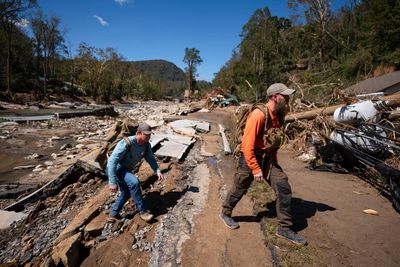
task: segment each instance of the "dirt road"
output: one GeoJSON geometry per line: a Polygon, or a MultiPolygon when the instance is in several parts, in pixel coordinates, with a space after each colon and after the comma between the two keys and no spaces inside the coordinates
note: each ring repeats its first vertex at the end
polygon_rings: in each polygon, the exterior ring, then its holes
{"type": "Polygon", "coordinates": [[[309,247],[316,252],[314,262],[320,262],[330,266],[400,266],[400,215],[394,209],[388,199],[381,196],[377,190],[355,176],[351,175],[311,171],[306,168],[306,164],[293,159],[293,155],[286,151],[281,151],[280,156],[282,166],[286,171],[290,179],[295,197],[302,201],[295,201],[294,209],[296,220],[296,228],[309,239],[309,247]],[[379,212],[379,216],[369,215],[361,212],[366,209],[373,209],[379,212]]]}
{"type": "MultiPolygon", "coordinates": [[[[216,165],[211,169],[212,177],[208,201],[204,210],[196,219],[193,234],[190,239],[184,245],[182,266],[269,266],[273,264],[271,254],[265,245],[271,242],[282,265],[311,266],[400,266],[400,260],[400,216],[393,208],[388,200],[380,195],[378,191],[356,176],[350,175],[311,171],[307,168],[307,164],[294,159],[294,154],[288,151],[282,150],[279,154],[280,164],[288,174],[293,192],[293,209],[295,220],[295,229],[308,239],[309,245],[303,249],[299,249],[283,242],[277,241],[268,234],[264,235],[259,223],[262,212],[257,218],[253,211],[253,204],[247,196],[242,199],[234,213],[235,218],[239,221],[241,227],[236,230],[229,230],[220,222],[218,217],[221,207],[221,194],[231,185],[234,169],[234,164],[231,158],[221,155],[217,156],[216,165]],[[362,210],[370,208],[379,212],[378,216],[364,214],[362,210]]],[[[222,115],[195,115],[212,123],[219,122],[228,123],[222,115]]],[[[216,142],[206,138],[204,142],[208,148],[221,149],[220,141],[216,142]]],[[[273,210],[271,203],[265,203],[267,208],[273,210]]],[[[216,134],[211,131],[210,135],[216,134]]]]}
{"type": "Polygon", "coordinates": [[[265,245],[265,239],[260,227],[255,216],[252,211],[252,203],[249,197],[245,196],[238,205],[234,213],[235,218],[240,222],[240,229],[236,230],[230,230],[221,222],[218,216],[221,211],[221,204],[232,183],[232,179],[235,169],[235,163],[232,157],[223,155],[223,146],[217,131],[218,127],[217,122],[229,127],[230,119],[228,114],[221,113],[215,116],[215,114],[197,115],[197,118],[208,120],[212,125],[212,130],[208,136],[204,137],[204,150],[213,154],[218,155],[213,159],[208,161],[211,174],[211,178],[207,203],[202,213],[197,216],[193,233],[191,237],[184,245],[182,253],[182,266],[272,266],[272,258],[270,252],[265,245]]]}

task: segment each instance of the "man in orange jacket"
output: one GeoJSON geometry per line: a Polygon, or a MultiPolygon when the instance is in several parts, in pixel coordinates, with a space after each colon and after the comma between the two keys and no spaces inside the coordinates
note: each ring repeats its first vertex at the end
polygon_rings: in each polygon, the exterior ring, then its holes
{"type": "Polygon", "coordinates": [[[299,245],[306,245],[306,240],[302,237],[291,230],[293,224],[291,213],[291,189],[287,176],[278,164],[276,154],[279,147],[275,148],[267,147],[264,138],[265,132],[272,128],[281,128],[288,110],[290,96],[296,91],[287,87],[281,83],[276,83],[267,88],[267,93],[268,101],[266,105],[267,116],[261,109],[255,109],[248,115],[242,139],[241,153],[238,164],[237,171],[234,178],[234,183],[223,204],[223,208],[220,217],[226,226],[232,229],[238,228],[239,224],[231,217],[233,209],[247,191],[253,180],[261,182],[264,176],[270,175],[270,179],[271,185],[276,195],[276,208],[279,225],[276,235],[299,245]],[[272,166],[263,171],[263,160],[267,159],[266,154],[272,157],[272,166]]]}

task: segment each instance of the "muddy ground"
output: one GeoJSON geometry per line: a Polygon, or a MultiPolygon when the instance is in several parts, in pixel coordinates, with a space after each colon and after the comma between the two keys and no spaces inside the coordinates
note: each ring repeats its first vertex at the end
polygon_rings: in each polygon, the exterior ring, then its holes
{"type": "MultiPolygon", "coordinates": [[[[154,183],[151,177],[143,183],[146,201],[157,216],[149,225],[139,219],[132,204],[127,204],[124,211],[133,216],[123,220],[119,226],[106,223],[106,215],[115,196],[108,193],[105,178],[93,176],[78,180],[59,194],[43,202],[44,204],[26,224],[16,224],[13,229],[5,230],[2,235],[0,257],[2,262],[48,266],[60,252],[52,247],[80,216],[88,216],[88,207],[97,196],[100,207],[90,219],[100,225],[95,232],[87,230],[89,222],[79,226],[73,233],[78,237],[80,252],[73,263],[85,266],[233,266],[400,266],[400,215],[393,209],[389,200],[380,195],[378,191],[357,177],[350,175],[310,171],[305,163],[295,160],[293,151],[282,149],[279,153],[279,162],[287,173],[293,190],[293,210],[295,217],[295,229],[309,240],[306,247],[297,247],[273,236],[276,226],[273,192],[266,183],[254,183],[248,193],[239,203],[233,214],[241,227],[236,230],[227,229],[218,218],[223,198],[231,185],[236,164],[231,156],[224,156],[221,139],[218,133],[218,123],[223,123],[228,129],[233,126],[231,108],[207,113],[193,113],[183,118],[204,120],[211,123],[211,132],[201,135],[183,162],[166,162],[163,169],[167,179],[160,184],[154,183]],[[379,212],[378,216],[362,213],[367,207],[379,212]],[[37,227],[41,224],[51,223],[56,226],[50,230],[37,227]],[[75,195],[70,201],[65,201],[69,195],[75,195]],[[40,246],[39,238],[47,240],[40,246]]],[[[7,182],[17,179],[21,183],[42,183],[50,178],[49,173],[55,176],[80,156],[98,147],[114,119],[110,118],[92,118],[84,124],[86,128],[74,127],[80,121],[76,119],[62,120],[64,125],[53,123],[50,127],[45,123],[16,127],[11,137],[1,140],[2,172],[11,175],[7,182]],[[64,155],[51,160],[56,167],[46,168],[35,174],[30,170],[12,171],[12,166],[43,163],[52,158],[51,153],[64,155]],[[52,141],[53,145],[47,150],[40,149],[44,142],[48,142],[52,136],[66,137],[52,141]],[[67,142],[71,142],[70,159],[66,160],[67,152],[60,152],[60,147],[67,142]],[[22,158],[37,153],[44,156],[29,161],[22,158]],[[78,143],[84,143],[85,147],[75,148],[78,143]],[[93,139],[87,138],[92,133],[93,139]]],[[[34,204],[27,210],[34,211],[39,205],[34,204]]]]}

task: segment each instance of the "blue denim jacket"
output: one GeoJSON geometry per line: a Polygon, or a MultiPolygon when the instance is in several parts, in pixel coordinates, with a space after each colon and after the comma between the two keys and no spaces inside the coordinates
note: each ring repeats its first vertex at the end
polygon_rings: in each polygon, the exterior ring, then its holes
{"type": "Polygon", "coordinates": [[[108,160],[107,165],[107,172],[109,179],[109,184],[116,184],[117,178],[116,173],[118,169],[122,167],[128,170],[133,169],[136,165],[144,157],[151,167],[155,172],[160,172],[160,170],[157,163],[151,148],[151,146],[148,142],[142,145],[138,145],[136,140],[136,136],[132,136],[128,137],[131,142],[131,148],[128,152],[126,143],[124,139],[121,139],[116,146],[108,160]]]}

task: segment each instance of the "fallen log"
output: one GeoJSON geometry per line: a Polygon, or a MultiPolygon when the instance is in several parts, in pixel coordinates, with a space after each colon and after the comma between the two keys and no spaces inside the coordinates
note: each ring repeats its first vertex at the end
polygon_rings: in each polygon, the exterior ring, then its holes
{"type": "MultiPolygon", "coordinates": [[[[347,105],[345,104],[341,104],[337,105],[321,108],[299,113],[290,114],[285,117],[285,121],[288,122],[292,122],[296,120],[300,120],[305,119],[309,120],[314,119],[318,116],[323,115],[332,115],[337,108],[340,108],[347,105]]],[[[396,94],[377,98],[377,100],[381,100],[385,102],[382,102],[383,106],[391,107],[398,106],[400,105],[400,94],[398,93],[396,94]]]]}

